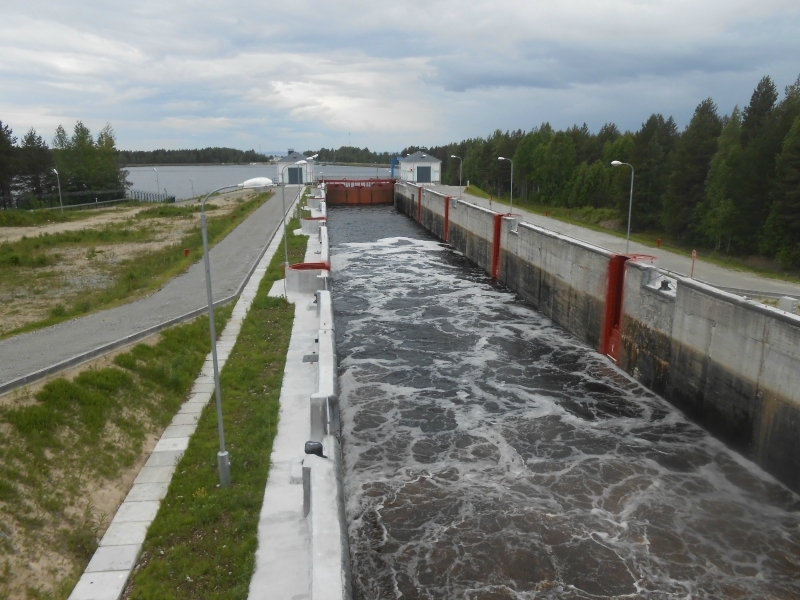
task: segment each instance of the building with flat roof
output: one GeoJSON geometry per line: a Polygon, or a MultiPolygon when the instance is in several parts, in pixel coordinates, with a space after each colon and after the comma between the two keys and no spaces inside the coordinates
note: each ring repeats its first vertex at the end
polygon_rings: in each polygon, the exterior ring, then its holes
{"type": "Polygon", "coordinates": [[[441,161],[438,159],[422,151],[417,151],[399,160],[399,172],[401,180],[418,183],[441,183],[441,161]]]}
{"type": "Polygon", "coordinates": [[[313,159],[310,159],[290,148],[286,156],[279,158],[276,162],[278,169],[276,183],[283,183],[285,178],[285,182],[290,185],[295,185],[312,182],[313,178],[313,159]],[[304,165],[295,165],[295,163],[301,160],[305,160],[308,162],[304,165]]]}

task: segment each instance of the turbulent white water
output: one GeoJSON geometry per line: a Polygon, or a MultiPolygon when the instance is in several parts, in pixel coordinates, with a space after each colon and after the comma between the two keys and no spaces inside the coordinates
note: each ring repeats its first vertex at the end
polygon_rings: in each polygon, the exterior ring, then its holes
{"type": "Polygon", "coordinates": [[[329,219],[333,251],[334,301],[339,355],[347,511],[356,598],[377,598],[800,598],[800,498],[690,422],[673,407],[632,380],[608,361],[502,288],[494,287],[482,272],[391,208],[334,208],[329,219]]]}

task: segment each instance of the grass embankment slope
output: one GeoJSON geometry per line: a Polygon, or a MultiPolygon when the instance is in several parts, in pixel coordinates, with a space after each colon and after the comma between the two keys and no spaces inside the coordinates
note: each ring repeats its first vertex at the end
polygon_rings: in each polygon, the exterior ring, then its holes
{"type": "MultiPolygon", "coordinates": [[[[210,349],[207,317],[201,317],[193,322],[163,331],[154,345],[140,344],[129,351],[103,361],[104,367],[85,370],[72,379],[62,377],[46,383],[34,394],[25,389],[0,399],[0,598],[66,598],[88,563],[114,512],[155,444],[187,394],[210,349]]],[[[229,306],[216,310],[217,331],[221,331],[233,308],[229,306]]]]}
{"type": "MultiPolygon", "coordinates": [[[[105,309],[133,300],[156,290],[172,278],[184,272],[202,257],[202,240],[198,222],[199,204],[187,206],[162,205],[140,211],[128,219],[96,228],[86,228],[75,231],[38,235],[0,244],[0,314],[3,324],[0,328],[0,339],[48,326],[101,309],[105,309]]],[[[222,207],[206,206],[209,243],[213,245],[227,235],[270,196],[271,192],[244,200],[240,199],[222,207]]]]}
{"type": "MultiPolygon", "coordinates": [[[[167,495],[147,535],[140,560],[123,597],[132,599],[183,598],[245,599],[255,564],[258,520],[268,474],[273,440],[277,430],[280,392],[295,307],[268,295],[273,282],[282,278],[283,251],[278,251],[260,285],[258,293],[244,322],[236,344],[221,374],[226,445],[231,456],[232,488],[219,489],[216,459],[218,448],[216,417],[213,403],[204,409],[188,448],[176,469],[167,495]]],[[[291,234],[300,222],[295,218],[289,226],[289,263],[303,262],[307,238],[291,234]]]]}
{"type": "MultiPolygon", "coordinates": [[[[693,246],[676,239],[663,232],[656,231],[632,232],[630,239],[643,245],[654,248],[658,247],[657,240],[661,240],[661,248],[680,255],[691,256],[692,250],[696,250],[699,259],[726,268],[754,273],[766,277],[800,283],[800,273],[783,269],[762,257],[746,258],[729,255],[719,251],[693,246]]],[[[515,198],[514,206],[527,211],[589,229],[622,238],[626,238],[626,232],[615,209],[586,207],[576,208],[541,205],[515,198]]],[[[489,200],[490,195],[474,185],[469,185],[464,189],[465,194],[489,200]]],[[[502,197],[492,196],[492,201],[509,206],[508,196],[502,197]]]]}

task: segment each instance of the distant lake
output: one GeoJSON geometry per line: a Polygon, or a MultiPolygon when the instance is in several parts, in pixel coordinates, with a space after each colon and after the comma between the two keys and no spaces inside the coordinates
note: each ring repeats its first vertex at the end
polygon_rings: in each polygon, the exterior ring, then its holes
{"type": "MultiPolygon", "coordinates": [[[[269,177],[274,181],[277,177],[277,165],[200,165],[166,166],[158,167],[158,183],[163,194],[165,188],[168,195],[173,195],[179,200],[201,195],[226,185],[234,185],[255,177],[269,177]]],[[[390,174],[389,168],[359,167],[324,165],[314,165],[314,177],[341,178],[388,178],[390,174]]],[[[157,193],[157,179],[153,167],[126,167],[129,172],[128,179],[132,184],[132,190],[157,193]]]]}

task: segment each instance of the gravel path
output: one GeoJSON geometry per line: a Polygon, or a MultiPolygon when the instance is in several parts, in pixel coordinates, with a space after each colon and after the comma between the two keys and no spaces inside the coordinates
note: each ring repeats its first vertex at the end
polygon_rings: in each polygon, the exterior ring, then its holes
{"type": "MultiPolygon", "coordinates": [[[[202,258],[182,275],[170,281],[152,295],[130,303],[46,328],[0,341],[0,390],[9,382],[140,333],[203,307],[207,306],[203,265],[202,258]]],[[[281,221],[282,215],[281,194],[279,190],[271,199],[255,211],[210,251],[213,296],[215,302],[235,294],[262,253],[281,221]]],[[[297,195],[299,187],[287,185],[286,202],[287,208],[297,195]]]]}

